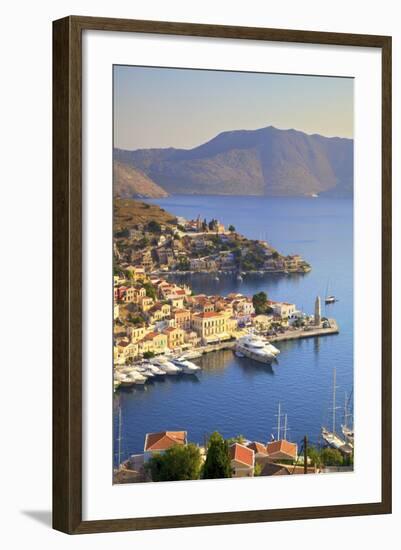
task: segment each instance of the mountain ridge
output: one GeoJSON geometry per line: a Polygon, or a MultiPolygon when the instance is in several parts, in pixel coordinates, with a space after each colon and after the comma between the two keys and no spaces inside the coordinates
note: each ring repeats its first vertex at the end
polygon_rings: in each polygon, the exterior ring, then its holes
{"type": "Polygon", "coordinates": [[[184,194],[218,194],[274,196],[301,196],[313,194],[324,194],[328,196],[352,196],[353,182],[353,140],[349,138],[323,136],[318,134],[307,134],[298,130],[280,130],[271,126],[254,130],[233,130],[220,133],[207,142],[190,149],[166,148],[139,149],[131,151],[120,149],[114,149],[114,159],[140,170],[159,186],[169,193],[184,194]]]}

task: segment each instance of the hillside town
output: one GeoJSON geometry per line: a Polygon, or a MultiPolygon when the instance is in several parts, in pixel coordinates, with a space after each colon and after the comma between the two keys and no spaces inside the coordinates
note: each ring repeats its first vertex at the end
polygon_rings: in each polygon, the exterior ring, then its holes
{"type": "Polygon", "coordinates": [[[284,256],[263,240],[251,240],[239,234],[232,224],[227,228],[217,219],[205,220],[199,216],[193,220],[177,217],[160,216],[164,211],[146,203],[119,199],[115,201],[117,210],[130,208],[131,204],[142,213],[142,222],[128,223],[129,217],[124,217],[114,235],[114,256],[119,265],[131,265],[144,269],[146,273],[175,271],[182,272],[236,272],[240,275],[247,272],[308,273],[312,267],[298,254],[284,256]]]}

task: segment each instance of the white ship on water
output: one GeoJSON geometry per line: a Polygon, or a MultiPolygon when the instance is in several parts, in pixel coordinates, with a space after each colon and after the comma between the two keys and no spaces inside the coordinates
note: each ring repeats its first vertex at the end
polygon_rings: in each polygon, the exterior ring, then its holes
{"type": "Polygon", "coordinates": [[[336,392],[337,388],[336,383],[336,370],[334,367],[333,372],[333,386],[332,409],[332,428],[331,430],[324,426],[323,426],[321,430],[321,434],[323,439],[329,446],[339,450],[345,454],[351,454],[353,446],[349,440],[345,440],[336,433],[336,411],[338,408],[336,405],[336,392]]]}
{"type": "Polygon", "coordinates": [[[348,399],[345,393],[344,416],[344,424],[341,425],[341,429],[344,436],[346,440],[349,445],[353,446],[354,442],[354,428],[349,425],[349,419],[353,417],[350,411],[349,412],[349,407],[352,395],[352,391],[348,399]]]}
{"type": "Polygon", "coordinates": [[[281,351],[278,349],[265,339],[258,337],[252,334],[247,335],[239,338],[236,344],[236,355],[240,357],[246,357],[262,363],[272,363],[274,360],[281,351]]]}

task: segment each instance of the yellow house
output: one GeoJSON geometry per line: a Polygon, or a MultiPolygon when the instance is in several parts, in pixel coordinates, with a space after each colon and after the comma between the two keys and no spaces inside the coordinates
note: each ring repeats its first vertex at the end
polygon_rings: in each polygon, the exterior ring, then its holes
{"type": "Polygon", "coordinates": [[[135,326],[130,329],[130,331],[131,341],[135,343],[144,338],[145,334],[146,334],[146,330],[144,326],[135,326]]]}
{"type": "Polygon", "coordinates": [[[146,335],[143,340],[139,341],[139,349],[142,354],[146,352],[152,352],[156,354],[164,353],[167,349],[168,345],[168,339],[166,335],[162,333],[155,332],[151,332],[146,335]]]}
{"type": "Polygon", "coordinates": [[[177,327],[169,327],[162,332],[166,335],[167,339],[167,344],[170,349],[175,349],[180,348],[184,344],[185,340],[185,331],[177,327]]]}
{"type": "Polygon", "coordinates": [[[230,316],[226,318],[226,332],[230,335],[231,335],[236,332],[238,327],[238,323],[236,319],[230,316]]]}
{"type": "Polygon", "coordinates": [[[205,312],[194,314],[192,317],[192,327],[204,343],[209,343],[227,339],[231,336],[227,333],[226,318],[224,314],[210,311],[211,312],[205,312]]]}
{"type": "Polygon", "coordinates": [[[267,315],[261,314],[254,316],[253,322],[254,326],[259,330],[268,330],[271,324],[273,317],[267,315]]]}
{"type": "Polygon", "coordinates": [[[179,296],[175,296],[170,298],[171,305],[173,308],[182,309],[184,306],[184,299],[186,298],[179,296]]]}
{"type": "Polygon", "coordinates": [[[126,270],[129,274],[130,277],[133,281],[146,280],[148,279],[148,277],[144,269],[144,268],[130,265],[126,269],[126,270]]]}
{"type": "Polygon", "coordinates": [[[156,303],[148,310],[148,314],[150,322],[153,323],[164,319],[170,316],[171,310],[170,304],[166,304],[156,303]]]}
{"type": "Polygon", "coordinates": [[[138,344],[133,342],[125,341],[120,341],[117,345],[117,353],[119,360],[124,362],[128,359],[135,359],[138,355],[138,344]]]}
{"type": "Polygon", "coordinates": [[[154,302],[152,298],[151,297],[143,296],[139,298],[139,302],[138,302],[143,312],[145,312],[147,311],[152,307],[154,302]]]}

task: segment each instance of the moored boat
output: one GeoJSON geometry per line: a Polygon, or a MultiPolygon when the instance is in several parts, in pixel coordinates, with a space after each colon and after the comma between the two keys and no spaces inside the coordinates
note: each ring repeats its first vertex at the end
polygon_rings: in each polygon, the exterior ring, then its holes
{"type": "Polygon", "coordinates": [[[246,336],[239,338],[236,344],[236,352],[246,357],[262,363],[272,363],[279,352],[279,350],[270,344],[268,341],[250,334],[246,335],[246,336]]]}

